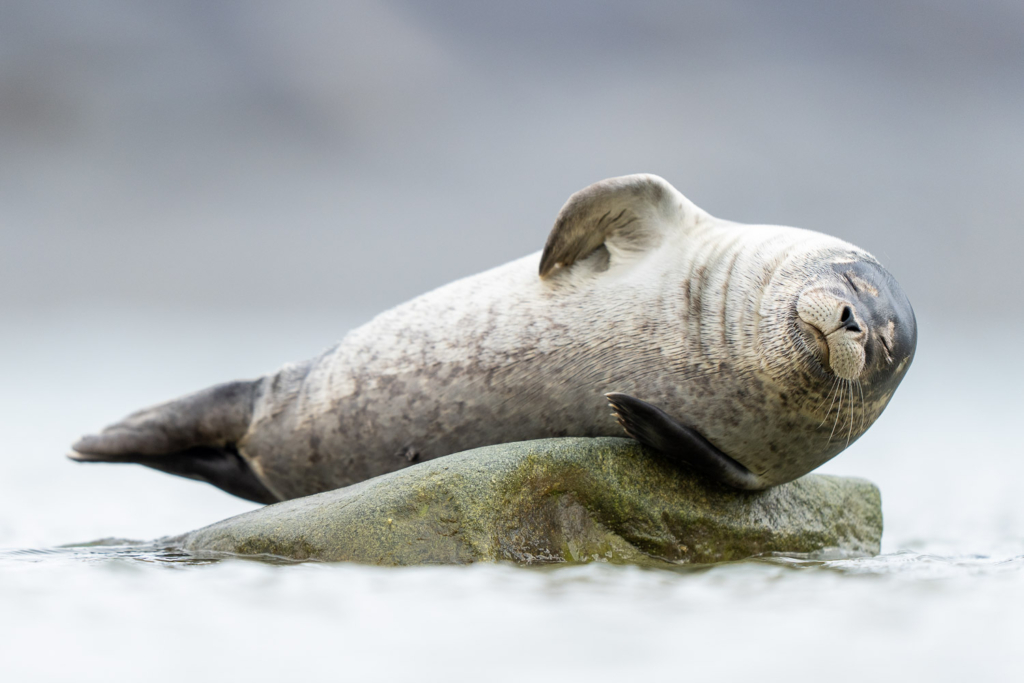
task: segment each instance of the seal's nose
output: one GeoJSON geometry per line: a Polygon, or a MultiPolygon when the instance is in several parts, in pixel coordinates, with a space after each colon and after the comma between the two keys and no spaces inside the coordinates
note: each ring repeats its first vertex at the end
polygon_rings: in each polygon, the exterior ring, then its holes
{"type": "Polygon", "coordinates": [[[858,333],[862,331],[851,306],[845,305],[842,310],[840,317],[840,328],[853,333],[858,333]]]}

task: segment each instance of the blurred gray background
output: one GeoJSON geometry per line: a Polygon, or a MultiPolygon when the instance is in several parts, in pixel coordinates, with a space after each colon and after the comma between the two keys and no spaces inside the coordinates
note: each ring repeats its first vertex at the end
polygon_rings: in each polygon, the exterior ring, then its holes
{"type": "Polygon", "coordinates": [[[872,251],[897,275],[917,308],[923,326],[1004,309],[1017,297],[1024,197],[1024,5],[1016,0],[958,2],[917,0],[649,2],[537,1],[169,2],[0,2],[0,309],[34,312],[174,308],[229,314],[302,308],[361,319],[440,284],[538,250],[562,202],[575,190],[604,177],[642,171],[661,174],[710,213],[735,220],[796,225],[835,234],[872,251]]]}

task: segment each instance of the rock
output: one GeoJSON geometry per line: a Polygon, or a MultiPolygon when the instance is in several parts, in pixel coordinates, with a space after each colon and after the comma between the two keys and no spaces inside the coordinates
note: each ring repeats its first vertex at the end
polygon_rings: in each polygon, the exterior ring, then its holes
{"type": "Polygon", "coordinates": [[[654,565],[719,562],[770,553],[803,554],[832,557],[878,554],[882,527],[879,490],[864,480],[814,474],[762,492],[749,493],[728,489],[653,454],[631,440],[619,438],[563,438],[491,446],[436,459],[348,487],[265,507],[162,542],[198,555],[226,554],[285,558],[295,560],[351,561],[381,565],[455,564],[485,561],[509,561],[522,564],[602,561],[654,565]]]}

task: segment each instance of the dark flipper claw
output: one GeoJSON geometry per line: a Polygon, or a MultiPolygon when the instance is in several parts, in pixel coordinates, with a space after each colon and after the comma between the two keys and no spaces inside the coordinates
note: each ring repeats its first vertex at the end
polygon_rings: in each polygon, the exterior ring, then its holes
{"type": "Polygon", "coordinates": [[[606,396],[619,423],[628,435],[648,447],[670,458],[681,460],[695,469],[731,487],[747,490],[756,490],[764,488],[757,477],[741,464],[721,451],[696,431],[683,425],[655,406],[628,395],[620,393],[610,393],[606,396]]]}

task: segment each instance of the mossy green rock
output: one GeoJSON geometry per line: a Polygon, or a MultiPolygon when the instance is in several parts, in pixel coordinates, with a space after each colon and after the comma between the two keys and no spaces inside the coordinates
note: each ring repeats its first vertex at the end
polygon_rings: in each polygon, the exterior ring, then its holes
{"type": "Polygon", "coordinates": [[[298,560],[351,561],[381,565],[458,564],[484,561],[508,561],[527,564],[602,561],[651,565],[718,562],[771,553],[843,556],[878,554],[882,527],[879,490],[868,481],[815,474],[762,492],[748,493],[728,489],[654,455],[632,440],[615,438],[564,438],[515,443],[477,449],[437,459],[341,489],[280,503],[229,519],[165,542],[193,553],[268,556],[298,560]]]}

